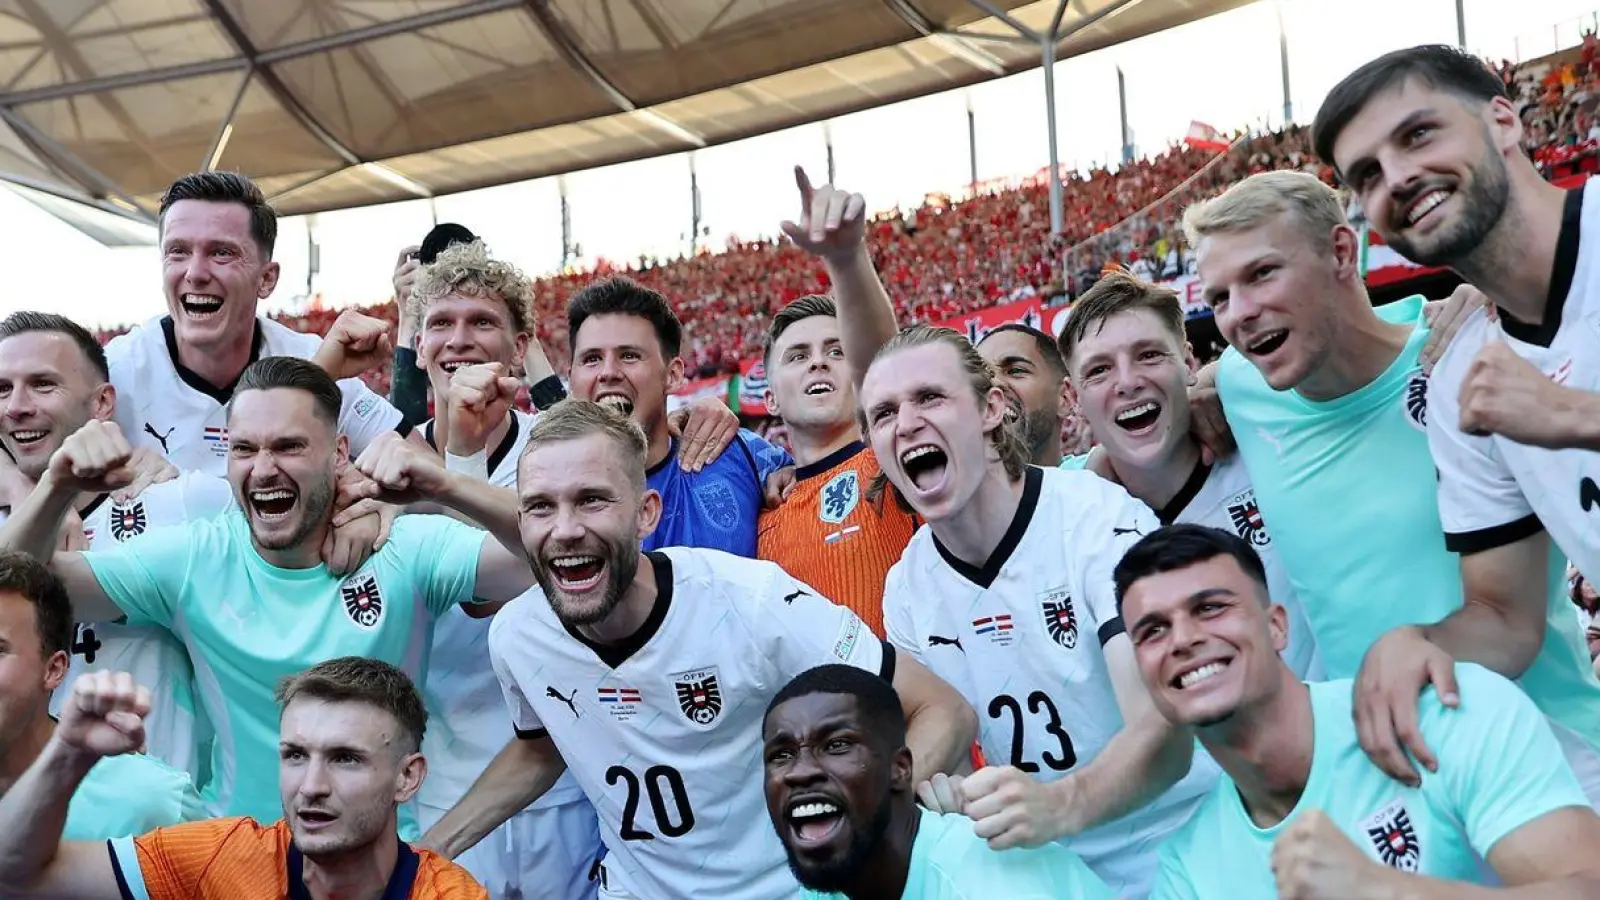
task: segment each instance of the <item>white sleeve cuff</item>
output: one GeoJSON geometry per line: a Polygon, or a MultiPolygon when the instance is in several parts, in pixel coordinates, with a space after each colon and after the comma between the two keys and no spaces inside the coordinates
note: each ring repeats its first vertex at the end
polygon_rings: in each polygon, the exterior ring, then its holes
{"type": "Polygon", "coordinates": [[[485,482],[489,480],[487,461],[487,449],[485,448],[469,456],[458,456],[447,451],[445,455],[446,469],[452,472],[465,475],[485,482]]]}

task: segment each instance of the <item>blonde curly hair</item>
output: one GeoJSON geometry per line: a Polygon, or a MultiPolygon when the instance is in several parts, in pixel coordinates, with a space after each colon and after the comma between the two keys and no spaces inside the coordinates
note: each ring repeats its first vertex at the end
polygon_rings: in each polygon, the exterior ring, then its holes
{"type": "Polygon", "coordinates": [[[483,241],[475,240],[468,243],[456,243],[441,251],[434,262],[419,268],[408,302],[408,314],[420,330],[429,302],[454,294],[469,296],[486,296],[503,302],[507,308],[514,331],[520,334],[532,334],[534,325],[532,281],[515,266],[491,257],[483,241]]]}

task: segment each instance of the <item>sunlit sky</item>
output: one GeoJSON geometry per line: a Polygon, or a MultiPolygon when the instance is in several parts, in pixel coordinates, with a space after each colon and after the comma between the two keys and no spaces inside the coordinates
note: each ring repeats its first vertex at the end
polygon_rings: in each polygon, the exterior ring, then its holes
{"type": "MultiPolygon", "coordinates": [[[[819,183],[826,175],[826,141],[831,133],[838,184],[863,193],[874,210],[917,205],[928,191],[961,192],[970,176],[966,109],[975,113],[977,174],[981,180],[1029,174],[1048,162],[1043,73],[1036,71],[694,153],[709,243],[719,247],[729,235],[771,235],[796,206],[791,167],[805,164],[819,183]]],[[[1280,125],[1284,118],[1277,2],[1263,2],[1056,65],[1057,127],[1061,161],[1083,168],[1116,163],[1121,151],[1116,70],[1125,75],[1129,119],[1138,153],[1157,153],[1198,119],[1223,129],[1280,125]]],[[[486,239],[492,251],[537,276],[561,267],[560,189],[554,177],[456,195],[286,219],[281,223],[277,255],[284,274],[265,310],[304,308],[309,287],[332,306],[386,301],[395,257],[401,247],[419,241],[435,221],[459,221],[486,239]],[[308,277],[308,232],[320,246],[321,271],[308,277]]],[[[62,309],[90,326],[138,322],[163,310],[157,252],[152,247],[108,249],[12,193],[0,189],[0,264],[12,274],[0,299],[0,314],[27,308],[62,309]]],[[[1456,43],[1456,0],[1281,0],[1294,120],[1309,123],[1327,90],[1351,69],[1384,51],[1425,42],[1456,43]]],[[[686,252],[691,220],[689,153],[566,175],[573,236],[587,262],[686,252]]],[[[1579,28],[1592,25],[1600,0],[1464,0],[1468,47],[1487,57],[1527,60],[1579,42],[1579,28]]]]}

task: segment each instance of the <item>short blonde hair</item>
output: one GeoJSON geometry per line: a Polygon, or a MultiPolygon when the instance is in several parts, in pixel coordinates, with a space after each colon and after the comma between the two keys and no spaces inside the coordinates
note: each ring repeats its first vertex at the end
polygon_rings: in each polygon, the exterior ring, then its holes
{"type": "Polygon", "coordinates": [[[1253,175],[1235,184],[1219,196],[1193,204],[1185,211],[1182,222],[1188,245],[1196,248],[1202,239],[1212,234],[1245,231],[1267,224],[1286,214],[1293,217],[1318,250],[1332,250],[1332,230],[1348,223],[1337,193],[1313,175],[1291,170],[1280,170],[1253,175]]]}
{"type": "Polygon", "coordinates": [[[642,492],[646,485],[646,461],[648,453],[648,441],[640,426],[629,417],[607,405],[575,398],[567,398],[541,412],[530,430],[522,455],[526,457],[540,446],[580,439],[593,435],[603,435],[616,446],[631,483],[642,492]]]}
{"type": "Polygon", "coordinates": [[[481,239],[469,242],[453,244],[440,252],[435,261],[419,268],[408,302],[408,312],[416,326],[420,328],[430,302],[457,293],[469,296],[485,296],[503,303],[507,308],[514,331],[519,334],[531,334],[533,330],[533,282],[512,264],[492,258],[481,239]]]}

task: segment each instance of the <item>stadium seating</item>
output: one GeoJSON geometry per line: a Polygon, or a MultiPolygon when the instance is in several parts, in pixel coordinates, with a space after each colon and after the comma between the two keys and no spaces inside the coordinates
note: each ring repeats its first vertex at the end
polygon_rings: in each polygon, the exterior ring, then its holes
{"type": "MultiPolygon", "coordinates": [[[[1188,265],[1177,221],[1182,205],[1250,174],[1277,168],[1300,168],[1330,180],[1332,172],[1313,157],[1308,129],[1294,125],[1282,132],[1239,138],[1223,153],[1175,144],[1162,153],[1113,171],[1068,174],[1064,191],[1065,235],[1050,238],[1046,172],[1001,184],[981,185],[970,199],[931,195],[921,207],[884,213],[872,221],[869,245],[902,321],[941,320],[1007,300],[1036,295],[1069,297],[1088,287],[1107,263],[1120,263],[1151,279],[1174,277],[1188,265]]],[[[691,378],[736,372],[742,359],[759,353],[761,336],[771,314],[799,296],[828,290],[824,270],[788,242],[765,239],[730,241],[724,249],[691,257],[543,277],[534,285],[538,333],[558,371],[567,364],[564,306],[569,296],[594,277],[620,271],[672,298],[685,326],[684,355],[691,378]]],[[[1522,110],[1530,153],[1551,176],[1596,171],[1600,136],[1600,42],[1590,33],[1580,46],[1518,66],[1505,62],[1496,66],[1522,110]]],[[[325,333],[338,311],[321,309],[278,317],[296,330],[325,333]]],[[[389,373],[384,369],[367,375],[373,388],[386,392],[389,373]]],[[[394,320],[393,303],[364,311],[394,320]]],[[[121,330],[100,332],[105,341],[121,330]]]]}

